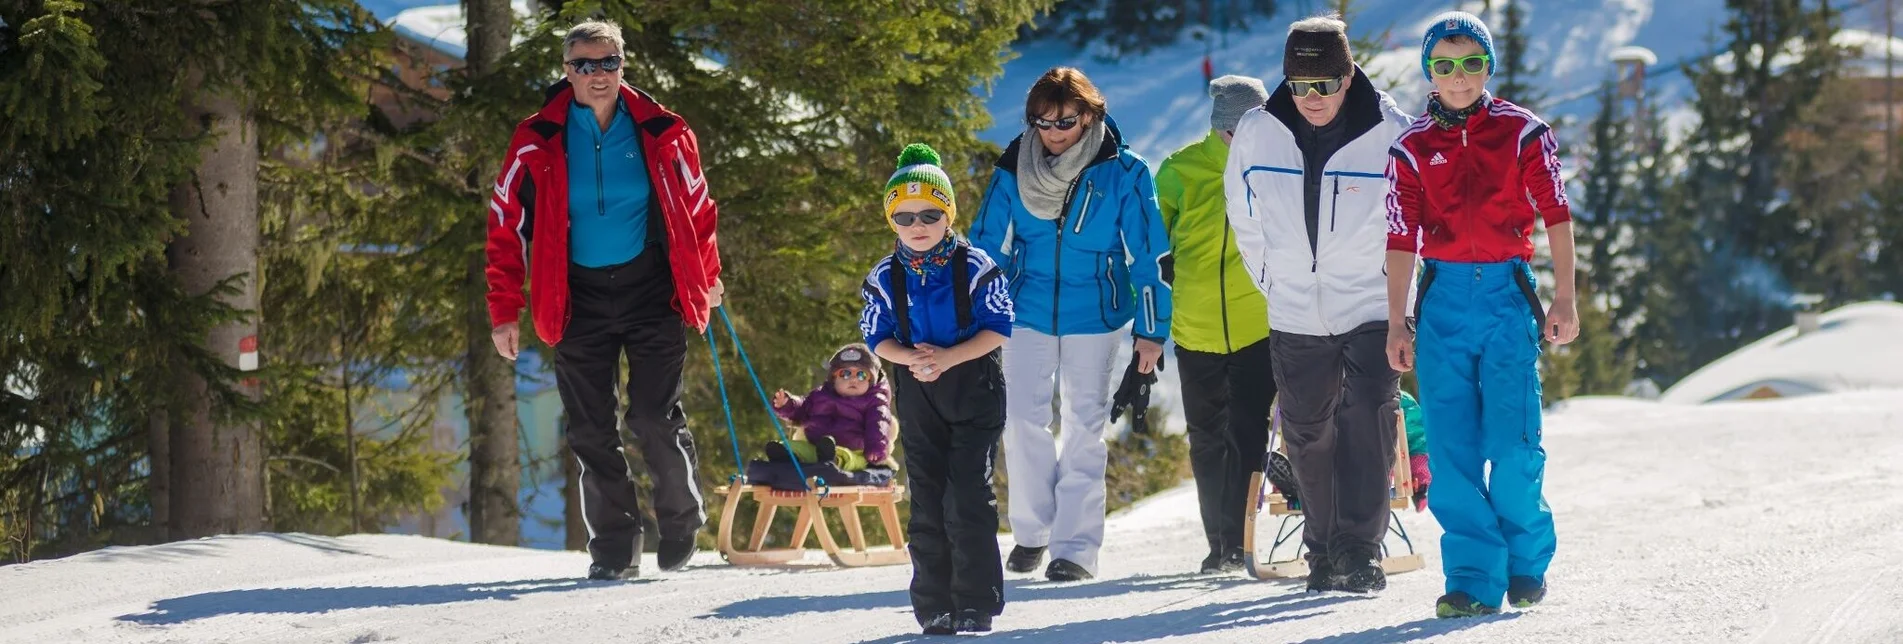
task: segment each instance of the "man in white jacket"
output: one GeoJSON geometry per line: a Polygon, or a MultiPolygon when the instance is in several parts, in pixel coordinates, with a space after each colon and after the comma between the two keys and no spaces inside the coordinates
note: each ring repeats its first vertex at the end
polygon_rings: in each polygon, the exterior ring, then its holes
{"type": "Polygon", "coordinates": [[[1304,541],[1309,553],[1309,589],[1372,592],[1386,588],[1379,549],[1388,525],[1389,469],[1392,464],[1399,375],[1389,367],[1385,352],[1387,329],[1385,172],[1390,146],[1412,121],[1353,63],[1343,21],[1330,16],[1306,19],[1291,26],[1284,61],[1286,78],[1263,106],[1246,113],[1237,127],[1224,175],[1228,216],[1246,267],[1269,302],[1274,377],[1305,518],[1304,541]]]}

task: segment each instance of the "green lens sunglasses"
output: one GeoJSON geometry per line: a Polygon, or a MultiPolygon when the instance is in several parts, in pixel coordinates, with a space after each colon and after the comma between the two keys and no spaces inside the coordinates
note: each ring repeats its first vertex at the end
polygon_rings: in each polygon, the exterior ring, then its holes
{"type": "Polygon", "coordinates": [[[1469,75],[1479,75],[1487,69],[1491,60],[1489,55],[1475,55],[1456,59],[1452,58],[1432,58],[1428,61],[1433,74],[1439,77],[1445,77],[1452,76],[1457,69],[1469,75]]]}

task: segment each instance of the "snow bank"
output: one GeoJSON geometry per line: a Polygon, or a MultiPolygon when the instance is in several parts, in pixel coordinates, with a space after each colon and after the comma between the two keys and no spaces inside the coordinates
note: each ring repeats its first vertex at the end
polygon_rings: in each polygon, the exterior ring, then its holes
{"type": "Polygon", "coordinates": [[[1846,306],[1821,315],[1819,330],[1803,334],[1794,326],[1778,331],[1700,369],[1664,392],[1662,402],[1688,404],[1743,398],[1765,389],[1781,396],[1877,389],[1903,390],[1903,328],[1903,303],[1873,301],[1846,306]]]}

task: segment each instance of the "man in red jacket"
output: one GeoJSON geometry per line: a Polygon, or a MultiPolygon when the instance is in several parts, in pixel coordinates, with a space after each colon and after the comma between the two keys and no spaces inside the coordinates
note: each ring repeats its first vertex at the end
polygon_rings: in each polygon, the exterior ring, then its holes
{"type": "Polygon", "coordinates": [[[551,88],[546,106],[517,126],[491,198],[486,255],[493,342],[501,355],[514,361],[520,350],[519,320],[525,271],[531,280],[528,305],[537,334],[554,349],[557,383],[567,416],[566,436],[583,469],[580,495],[592,559],[590,579],[617,579],[638,576],[642,529],[636,493],[616,426],[618,364],[624,351],[629,364],[626,421],[649,467],[660,534],[658,561],[663,570],[678,570],[693,556],[695,533],[706,520],[695,476],[696,453],[680,402],[688,326],[703,332],[723,293],[715,235],[717,212],[702,173],[695,135],[680,117],[621,81],[624,42],[617,25],[592,20],[571,28],[564,43],[566,79],[551,88]]]}

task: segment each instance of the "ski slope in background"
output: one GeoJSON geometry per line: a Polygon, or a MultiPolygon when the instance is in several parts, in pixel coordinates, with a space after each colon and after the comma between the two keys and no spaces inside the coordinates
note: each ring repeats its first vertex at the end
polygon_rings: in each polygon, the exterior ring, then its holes
{"type": "MultiPolygon", "coordinates": [[[[1646,642],[1893,644],[1903,637],[1903,395],[1891,390],[1763,402],[1684,406],[1620,399],[1577,399],[1549,418],[1545,439],[1549,452],[1548,497],[1557,515],[1560,542],[1547,605],[1484,620],[1432,620],[1430,603],[1442,592],[1436,530],[1430,515],[1407,513],[1404,520],[1427,555],[1428,570],[1393,577],[1388,591],[1374,598],[1303,594],[1299,585],[1187,574],[1204,555],[1192,488],[1168,491],[1112,518],[1106,534],[1102,577],[1093,583],[1055,584],[1010,575],[1007,609],[988,641],[1088,644],[1123,642],[1375,643],[1380,642],[1646,642]]],[[[250,535],[101,551],[0,569],[0,643],[279,642],[387,642],[898,643],[952,640],[917,636],[905,592],[910,569],[736,569],[704,553],[683,573],[655,573],[635,583],[580,582],[586,555],[477,545],[404,536],[250,535]]]]}

